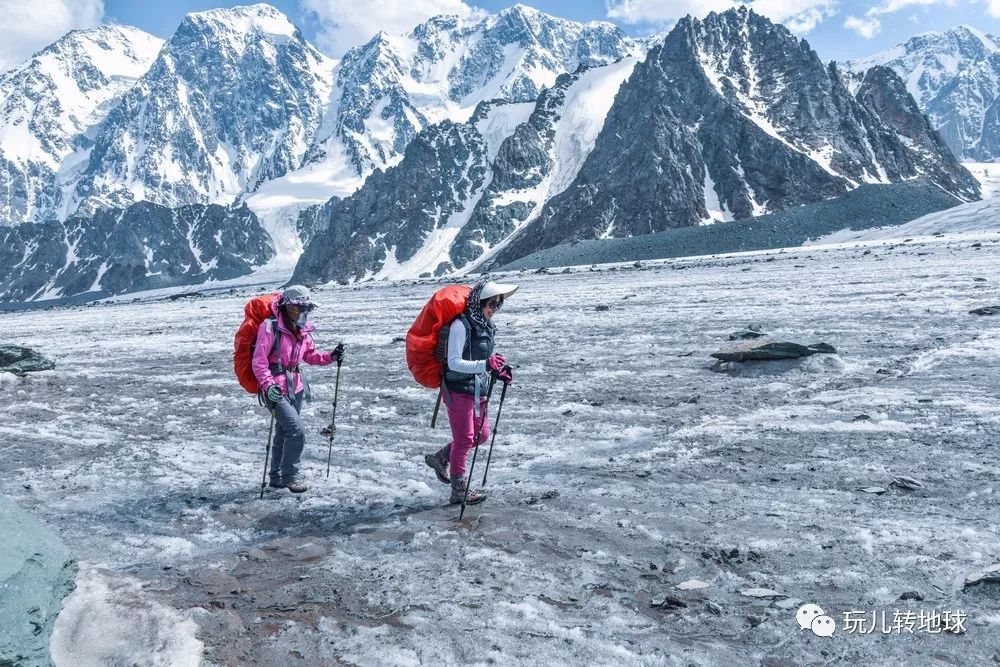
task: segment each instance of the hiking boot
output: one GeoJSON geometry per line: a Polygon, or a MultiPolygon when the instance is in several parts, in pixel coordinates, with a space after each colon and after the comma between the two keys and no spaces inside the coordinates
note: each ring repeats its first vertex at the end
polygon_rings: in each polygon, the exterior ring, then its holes
{"type": "Polygon", "coordinates": [[[276,489],[285,488],[285,484],[280,477],[276,476],[270,476],[268,486],[276,489]]]}
{"type": "Polygon", "coordinates": [[[464,478],[456,478],[452,483],[452,489],[450,499],[450,504],[462,504],[464,500],[467,505],[472,505],[480,503],[486,500],[486,492],[469,488],[467,499],[466,496],[466,483],[464,478]]]}
{"type": "Polygon", "coordinates": [[[450,444],[433,454],[429,454],[424,457],[426,464],[433,469],[439,481],[445,484],[450,484],[450,479],[448,473],[449,460],[450,456],[450,444]]]}
{"type": "Polygon", "coordinates": [[[306,492],[308,488],[302,479],[298,478],[294,478],[281,484],[292,493],[298,494],[306,492]]]}

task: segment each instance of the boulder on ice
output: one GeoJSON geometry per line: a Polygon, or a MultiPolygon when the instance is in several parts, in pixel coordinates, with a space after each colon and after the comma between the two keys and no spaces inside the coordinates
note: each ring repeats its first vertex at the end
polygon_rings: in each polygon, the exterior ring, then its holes
{"type": "Polygon", "coordinates": [[[819,353],[836,353],[836,349],[825,343],[818,343],[810,345],[804,345],[793,342],[753,341],[715,352],[711,356],[724,362],[764,361],[786,359],[795,359],[819,353]]]}
{"type": "Polygon", "coordinates": [[[21,376],[29,372],[51,370],[55,368],[55,363],[38,352],[30,348],[13,345],[0,345],[0,372],[9,372],[21,376]]]}

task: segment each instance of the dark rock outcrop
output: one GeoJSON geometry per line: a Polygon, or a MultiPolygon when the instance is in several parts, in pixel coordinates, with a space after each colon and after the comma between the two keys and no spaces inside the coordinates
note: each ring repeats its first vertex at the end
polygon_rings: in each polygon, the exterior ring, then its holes
{"type": "Polygon", "coordinates": [[[0,301],[22,301],[64,297],[91,292],[98,296],[232,278],[251,273],[252,267],[264,264],[274,253],[270,238],[260,225],[255,215],[246,207],[228,208],[216,205],[193,205],[172,209],[141,201],[123,210],[100,211],[92,217],[73,216],[64,222],[28,223],[0,230],[0,301]]]}
{"type": "Polygon", "coordinates": [[[12,345],[0,345],[0,372],[9,372],[18,375],[23,375],[29,372],[51,370],[55,368],[55,362],[45,357],[38,352],[30,348],[12,345]]]}
{"type": "Polygon", "coordinates": [[[979,184],[953,155],[940,135],[930,124],[906,89],[904,83],[895,72],[886,67],[873,67],[867,72],[857,93],[858,101],[877,115],[899,137],[903,137],[910,151],[900,152],[899,159],[904,160],[899,166],[901,174],[920,172],[947,191],[966,201],[978,199],[980,194],[979,184]]]}
{"type": "Polygon", "coordinates": [[[831,354],[836,353],[836,349],[825,343],[806,345],[788,341],[754,341],[712,353],[712,357],[724,362],[765,361],[787,359],[795,359],[809,356],[819,353],[831,354]]]}

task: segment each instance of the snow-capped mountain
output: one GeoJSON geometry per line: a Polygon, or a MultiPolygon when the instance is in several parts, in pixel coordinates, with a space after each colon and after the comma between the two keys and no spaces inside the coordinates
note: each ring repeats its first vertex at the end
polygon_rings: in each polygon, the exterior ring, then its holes
{"type": "MultiPolygon", "coordinates": [[[[371,178],[356,195],[309,213],[302,225],[319,230],[300,260],[294,277],[300,281],[349,280],[449,272],[492,262],[502,263],[566,240],[640,235],[669,228],[751,216],[838,196],[862,183],[888,183],[925,175],[960,200],[979,197],[977,182],[960,166],[922,116],[898,77],[888,68],[872,68],[852,96],[834,64],[827,68],[805,42],[746,8],[709,15],[705,20],[683,19],[642,64],[628,60],[562,77],[540,97],[530,117],[505,139],[492,160],[478,142],[443,136],[434,128],[417,136],[399,165],[371,178]],[[421,177],[455,167],[466,169],[456,176],[470,185],[462,194],[435,183],[420,190],[421,177]]],[[[480,138],[484,116],[460,127],[467,137],[480,138]]]]}
{"type": "Polygon", "coordinates": [[[228,208],[217,205],[188,205],[173,209],[141,201],[124,209],[101,210],[91,217],[75,215],[62,222],[27,223],[0,229],[0,301],[22,301],[57,298],[89,293],[96,297],[139,290],[190,284],[238,277],[267,262],[275,254],[270,239],[261,227],[255,215],[245,206],[228,208]]]}
{"type": "Polygon", "coordinates": [[[1000,126],[997,122],[998,113],[997,99],[1000,94],[1000,41],[972,27],[963,25],[944,32],[932,32],[918,35],[895,47],[865,59],[848,63],[846,67],[857,80],[874,65],[889,66],[902,77],[908,90],[956,155],[966,158],[989,161],[1000,157],[1000,126]]]}
{"type": "Polygon", "coordinates": [[[381,33],[366,44],[350,51],[338,65],[336,110],[330,109],[319,144],[309,157],[313,161],[328,153],[329,141],[340,141],[359,174],[398,161],[410,140],[424,127],[445,120],[468,121],[479,102],[500,99],[518,102],[532,101],[562,73],[575,71],[578,67],[602,65],[639,52],[637,45],[613,24],[597,22],[582,24],[550,16],[523,5],[518,5],[472,24],[450,16],[434,18],[414,29],[409,35],[394,37],[381,33]]]}
{"type": "Polygon", "coordinates": [[[319,204],[334,196],[344,197],[355,191],[376,168],[386,168],[399,162],[407,146],[423,128],[447,120],[457,123],[467,122],[480,102],[501,99],[518,102],[534,101],[542,90],[553,85],[558,75],[643,54],[646,46],[627,37],[617,26],[603,22],[579,23],[551,16],[523,5],[517,5],[480,20],[466,20],[451,16],[438,16],[420,25],[407,35],[394,36],[383,33],[347,53],[336,67],[336,83],[317,141],[310,149],[302,169],[264,186],[247,201],[270,227],[278,227],[278,220],[307,204],[319,204]]]}
{"type": "MultiPolygon", "coordinates": [[[[885,183],[925,176],[961,201],[979,197],[977,182],[957,163],[891,68],[875,66],[856,76],[823,64],[805,42],[745,7],[678,22],[666,39],[632,40],[611,24],[569,22],[520,5],[480,20],[435,17],[403,36],[380,34],[335,62],[319,54],[284,15],[267,4],[190,14],[166,43],[125,28],[107,28],[97,47],[75,45],[91,31],[72,34],[0,79],[3,101],[0,187],[7,188],[7,222],[37,222],[7,237],[12,270],[0,283],[5,298],[41,298],[92,290],[117,291],[211,275],[217,264],[244,271],[277,255],[284,262],[300,256],[294,279],[306,282],[404,277],[465,271],[500,263],[566,240],[626,236],[761,214],[837,196],[863,183],[885,183]],[[187,220],[204,209],[216,242],[194,245],[187,220]],[[244,238],[229,252],[219,236],[227,219],[244,238]],[[150,262],[149,253],[171,253],[182,269],[167,271],[150,262]],[[127,280],[117,278],[116,258],[108,249],[125,248],[127,280]],[[143,214],[162,228],[140,243],[143,214]],[[81,230],[95,228],[94,241],[81,230]]],[[[922,76],[939,99],[964,72],[958,68],[951,82],[922,76]]],[[[1000,108],[983,114],[1000,128],[1000,108]]]]}
{"type": "Polygon", "coordinates": [[[244,192],[298,167],[318,130],[331,85],[333,62],[318,52],[283,14],[267,4],[189,14],[163,48],[149,70],[110,113],[99,128],[90,157],[64,213],[72,212],[78,203],[86,214],[99,208],[124,207],[141,200],[172,206],[196,203],[231,203],[244,192]]]}
{"type": "MultiPolygon", "coordinates": [[[[582,24],[553,17],[521,5],[478,20],[436,17],[403,36],[378,35],[336,63],[318,53],[283,14],[267,4],[189,14],[166,44],[154,39],[144,61],[113,78],[117,86],[87,118],[63,153],[52,158],[45,187],[16,182],[7,189],[34,203],[29,213],[8,217],[11,222],[102,219],[101,210],[128,210],[136,202],[147,201],[170,208],[193,204],[247,204],[270,234],[279,255],[294,258],[301,252],[301,240],[322,227],[296,223],[301,208],[354,192],[374,170],[398,164],[410,143],[422,130],[447,136],[447,126],[431,131],[436,124],[452,121],[452,131],[467,135],[482,173],[467,165],[463,173],[475,187],[440,182],[441,191],[454,187],[468,226],[460,241],[468,247],[473,228],[495,238],[497,221],[484,212],[493,190],[476,209],[503,140],[532,113],[536,98],[566,72],[616,62],[646,49],[610,23],[582,24]],[[471,119],[481,105],[483,116],[471,119]]],[[[41,276],[46,267],[63,273],[79,258],[64,232],[42,225],[20,231],[21,236],[34,229],[53,253],[62,236],[62,264],[54,256],[28,261],[24,268],[41,276]]],[[[453,262],[446,243],[442,252],[424,259],[425,268],[462,266],[467,260],[460,256],[453,262]]],[[[51,287],[17,291],[23,298],[55,295],[51,287]]],[[[591,119],[587,131],[594,136],[603,114],[591,119]]],[[[79,285],[60,284],[59,293],[66,296],[79,285]]],[[[452,222],[451,242],[463,226],[452,222]]],[[[127,53],[140,50],[125,44],[119,49],[127,53]]]]}
{"type": "Polygon", "coordinates": [[[615,63],[562,75],[532,103],[482,102],[467,123],[446,122],[423,129],[407,148],[399,164],[383,172],[377,170],[357,193],[344,199],[331,199],[325,206],[304,212],[301,226],[320,230],[308,245],[297,266],[293,280],[312,281],[439,275],[466,267],[519,230],[551,196],[568,185],[593,146],[618,89],[637,63],[632,57],[615,63]]]}
{"type": "Polygon", "coordinates": [[[543,248],[574,239],[631,236],[728,218],[744,218],[837,196],[863,182],[895,182],[924,174],[960,200],[978,199],[980,186],[952,155],[907,94],[901,80],[888,68],[872,68],[852,97],[835,65],[825,66],[806,42],[744,7],[698,19],[688,17],[678,22],[661,47],[654,48],[619,92],[595,146],[571,186],[548,202],[541,214],[498,257],[497,262],[509,261],[543,248]]]}
{"type": "Polygon", "coordinates": [[[63,193],[58,182],[59,175],[73,172],[92,147],[95,128],[118,101],[150,67],[162,45],[162,40],[135,28],[124,26],[103,26],[69,33],[22,64],[0,75],[0,225],[43,220],[53,216],[62,205],[63,193]]]}

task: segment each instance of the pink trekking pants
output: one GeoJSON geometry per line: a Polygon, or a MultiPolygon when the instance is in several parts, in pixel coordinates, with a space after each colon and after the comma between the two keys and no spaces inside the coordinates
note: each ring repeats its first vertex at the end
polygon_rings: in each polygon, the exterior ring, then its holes
{"type": "Polygon", "coordinates": [[[467,458],[472,449],[477,445],[488,441],[490,434],[490,426],[487,414],[487,403],[485,398],[480,398],[480,417],[474,417],[474,405],[475,399],[474,395],[455,392],[450,392],[447,404],[448,417],[453,439],[450,445],[450,475],[452,479],[465,476],[467,458]],[[477,441],[475,431],[477,426],[480,427],[480,433],[477,441]]]}

